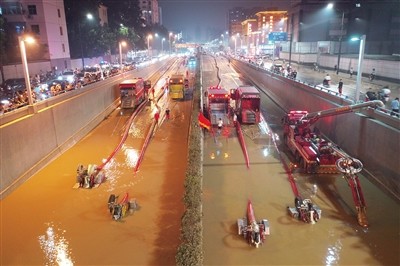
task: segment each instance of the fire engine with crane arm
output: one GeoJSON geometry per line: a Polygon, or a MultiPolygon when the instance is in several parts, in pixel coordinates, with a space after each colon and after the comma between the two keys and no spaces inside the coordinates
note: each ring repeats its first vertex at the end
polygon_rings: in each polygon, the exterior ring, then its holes
{"type": "MultiPolygon", "coordinates": [[[[307,173],[330,174],[344,172],[337,167],[337,161],[344,158],[351,158],[347,154],[336,145],[326,140],[315,130],[312,132],[310,127],[319,119],[325,117],[338,115],[351,112],[354,110],[366,107],[383,107],[383,102],[376,100],[352,105],[344,106],[316,112],[310,113],[306,111],[291,111],[283,118],[284,128],[284,141],[294,156],[297,164],[307,173]]],[[[354,200],[357,210],[358,221],[361,226],[368,227],[365,216],[365,202],[362,193],[361,187],[357,175],[353,174],[351,178],[345,178],[351,188],[354,200]]]]}

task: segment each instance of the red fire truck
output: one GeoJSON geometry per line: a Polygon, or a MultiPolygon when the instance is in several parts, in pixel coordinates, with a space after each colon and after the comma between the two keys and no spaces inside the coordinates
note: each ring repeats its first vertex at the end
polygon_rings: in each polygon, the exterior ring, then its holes
{"type": "Polygon", "coordinates": [[[122,81],[119,86],[120,90],[121,108],[121,109],[132,108],[136,108],[139,104],[145,100],[145,95],[144,80],[141,78],[132,78],[134,79],[130,79],[122,81]]]}
{"type": "Polygon", "coordinates": [[[229,111],[230,101],[230,97],[229,92],[225,89],[219,86],[213,86],[208,88],[205,94],[206,107],[208,111],[209,120],[211,121],[212,125],[216,125],[220,117],[226,123],[226,118],[229,111]]]}
{"type": "Polygon", "coordinates": [[[240,122],[246,124],[255,124],[260,122],[260,94],[258,90],[253,86],[241,86],[235,89],[231,89],[231,99],[234,100],[234,111],[237,115],[240,122]]]}

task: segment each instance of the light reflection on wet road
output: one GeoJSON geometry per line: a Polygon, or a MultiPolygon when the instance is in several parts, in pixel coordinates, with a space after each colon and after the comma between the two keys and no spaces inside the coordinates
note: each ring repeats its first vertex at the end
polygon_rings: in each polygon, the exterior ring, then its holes
{"type": "MultiPolygon", "coordinates": [[[[344,179],[339,175],[330,175],[312,176],[295,173],[295,178],[301,195],[311,198],[322,210],[322,219],[313,225],[294,220],[287,212],[286,206],[294,206],[294,196],[289,183],[288,178],[280,161],[278,151],[271,145],[268,136],[259,135],[255,137],[250,133],[255,131],[247,128],[246,140],[250,160],[250,170],[247,169],[240,147],[233,128],[228,129],[232,132],[223,136],[218,136],[216,141],[206,133],[204,144],[203,220],[204,232],[203,242],[205,265],[399,265],[400,238],[399,233],[399,205],[370,182],[363,176],[359,176],[367,205],[367,215],[371,228],[365,229],[358,226],[350,189],[344,179]],[[270,221],[271,235],[266,237],[265,245],[258,249],[248,246],[246,240],[237,234],[236,220],[245,215],[247,199],[251,199],[253,203],[256,219],[266,219],[270,221]],[[210,156],[210,154],[220,154],[220,156],[210,156]]],[[[283,115],[279,109],[274,107],[274,103],[264,97],[263,104],[266,108],[262,111],[272,129],[281,136],[280,119],[283,115]]],[[[226,79],[224,85],[229,89],[237,86],[238,81],[233,82],[226,79]]],[[[230,70],[224,61],[220,65],[225,77],[230,70]]],[[[276,144],[283,152],[285,148],[282,143],[276,144]]],[[[289,159],[283,153],[285,161],[289,159]]],[[[210,85],[204,83],[204,88],[210,85]]]]}
{"type": "MultiPolygon", "coordinates": [[[[105,168],[107,181],[96,189],[73,189],[76,178],[76,169],[78,165],[99,164],[110,154],[120,141],[129,112],[121,116],[118,109],[114,112],[77,144],[36,174],[8,196],[1,201],[1,265],[171,265],[175,263],[176,248],[179,243],[180,221],[183,211],[182,197],[183,193],[183,182],[186,165],[180,163],[171,168],[171,159],[186,163],[187,149],[186,145],[179,145],[186,137],[189,121],[191,106],[190,100],[178,104],[170,103],[171,119],[160,124],[148,149],[138,173],[134,174],[133,169],[138,157],[138,153],[153,117],[152,115],[153,105],[146,106],[145,112],[135,121],[124,144],[121,149],[105,168]],[[107,207],[107,201],[110,194],[124,195],[127,191],[131,198],[137,198],[139,210],[132,213],[120,221],[113,221],[107,207]]],[[[164,105],[168,101],[168,97],[164,97],[160,104],[164,105]]]]}

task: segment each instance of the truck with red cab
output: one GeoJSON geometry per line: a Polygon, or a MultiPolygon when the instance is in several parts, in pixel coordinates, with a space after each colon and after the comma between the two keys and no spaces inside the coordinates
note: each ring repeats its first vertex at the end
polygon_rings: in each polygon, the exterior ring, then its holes
{"type": "Polygon", "coordinates": [[[230,90],[231,98],[234,102],[234,108],[233,106],[234,111],[237,116],[239,121],[244,124],[256,124],[260,122],[260,94],[257,88],[253,86],[239,86],[238,88],[230,90]]]}

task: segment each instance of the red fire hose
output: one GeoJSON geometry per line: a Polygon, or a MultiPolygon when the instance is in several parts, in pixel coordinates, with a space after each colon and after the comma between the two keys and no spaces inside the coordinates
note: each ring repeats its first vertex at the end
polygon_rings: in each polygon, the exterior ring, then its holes
{"type": "Polygon", "coordinates": [[[235,125],[237,133],[242,149],[246,162],[247,169],[248,168],[250,168],[249,163],[249,159],[247,149],[245,143],[243,134],[241,128],[240,124],[237,120],[235,125]]]}

